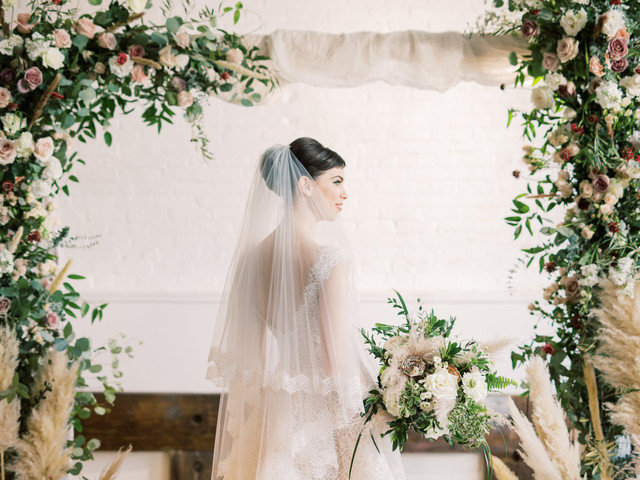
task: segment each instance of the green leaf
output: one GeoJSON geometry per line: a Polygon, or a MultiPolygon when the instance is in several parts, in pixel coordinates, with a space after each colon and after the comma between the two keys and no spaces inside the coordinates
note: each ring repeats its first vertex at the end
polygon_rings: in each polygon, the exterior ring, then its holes
{"type": "Polygon", "coordinates": [[[102,2],[102,0],[88,0],[89,4],[96,6],[101,4],[102,2]]]}
{"type": "Polygon", "coordinates": [[[105,132],[104,135],[104,140],[107,146],[111,146],[112,144],[112,136],[109,132],[105,132]]]}
{"type": "Polygon", "coordinates": [[[518,200],[514,199],[513,203],[516,208],[518,212],[523,214],[529,212],[530,209],[529,206],[518,200]]]}
{"type": "Polygon", "coordinates": [[[73,39],[72,44],[77,47],[79,51],[83,51],[86,46],[88,43],[88,37],[82,34],[77,34],[73,39]]]}
{"type": "Polygon", "coordinates": [[[174,34],[178,31],[181,25],[181,21],[180,17],[169,17],[166,22],[166,26],[168,30],[169,31],[174,34]]]}
{"type": "Polygon", "coordinates": [[[62,351],[67,350],[69,346],[67,342],[64,338],[59,338],[55,340],[54,344],[54,348],[58,351],[62,351]]]}
{"type": "Polygon", "coordinates": [[[515,66],[518,64],[518,60],[517,55],[515,52],[511,52],[509,55],[509,61],[511,65],[515,66]]]}
{"type": "Polygon", "coordinates": [[[240,18],[240,10],[236,10],[234,13],[234,24],[237,24],[240,18]]]}
{"type": "Polygon", "coordinates": [[[76,341],[76,347],[83,351],[88,351],[90,348],[90,342],[89,338],[84,337],[80,338],[76,341]]]}
{"type": "Polygon", "coordinates": [[[164,47],[168,42],[167,36],[162,34],[155,32],[151,34],[151,40],[156,43],[161,47],[164,47]]]}
{"type": "Polygon", "coordinates": [[[106,410],[105,408],[100,406],[96,406],[95,408],[94,406],[94,412],[98,415],[102,416],[106,414],[106,410]]]}
{"type": "Polygon", "coordinates": [[[95,438],[93,438],[87,442],[87,448],[91,451],[93,451],[99,448],[101,444],[100,440],[95,438]]]}

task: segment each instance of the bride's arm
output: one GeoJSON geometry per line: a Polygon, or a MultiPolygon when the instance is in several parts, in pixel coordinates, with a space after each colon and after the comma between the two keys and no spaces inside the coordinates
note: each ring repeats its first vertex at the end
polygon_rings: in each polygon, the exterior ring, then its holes
{"type": "Polygon", "coordinates": [[[319,314],[321,341],[327,374],[339,380],[345,380],[359,374],[356,352],[353,351],[353,331],[348,314],[349,262],[343,262],[332,268],[331,273],[323,285],[319,297],[319,314]]]}

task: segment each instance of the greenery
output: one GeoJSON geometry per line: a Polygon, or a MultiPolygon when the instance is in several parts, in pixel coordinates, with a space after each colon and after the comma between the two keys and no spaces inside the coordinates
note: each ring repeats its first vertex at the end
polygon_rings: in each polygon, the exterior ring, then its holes
{"type": "MultiPolygon", "coordinates": [[[[243,4],[202,9],[193,19],[170,14],[173,6],[169,0],[161,6],[167,18],[163,26],[144,22],[145,0],[113,1],[93,14],[83,14],[64,0],[30,2],[31,13],[17,14],[8,24],[3,18],[0,45],[0,237],[0,322],[13,326],[20,339],[19,366],[11,388],[0,393],[0,401],[21,397],[21,430],[23,434],[29,414],[48,390],[32,392],[36,373],[48,348],[67,352],[70,361],[79,361],[78,391],[70,422],[77,435],[69,444],[75,464],[70,474],[79,474],[101,442],[82,436],[82,421],[93,414],[106,415],[119,389],[119,356],[132,354],[132,346],[112,338],[107,346],[94,346],[89,338],[76,336],[70,320],[100,322],[107,304],[91,305],[82,299],[74,284],[85,277],[58,268],[54,247],[68,245],[69,228],[57,228],[55,196],[61,191],[69,196],[69,182],[79,182],[71,172],[75,165],[86,163],[68,148],[74,139],[83,143],[101,136],[107,145],[111,145],[110,123],[116,112],[131,113],[136,105],[143,104],[142,120],[160,131],[165,122],[171,123],[178,108],[193,126],[194,137],[205,160],[212,158],[201,124],[203,105],[211,95],[249,107],[276,85],[256,48],[248,48],[241,37],[216,27],[221,17],[232,14],[234,23],[238,23],[243,4]],[[99,404],[87,387],[92,376],[101,384],[107,404],[99,404]],[[106,353],[104,365],[98,358],[106,353]]],[[[4,12],[13,12],[14,0],[3,1],[4,12]]],[[[8,451],[4,457],[15,461],[15,452],[8,451]]],[[[100,6],[103,0],[88,0],[92,6],[100,6]]],[[[184,4],[185,12],[192,10],[188,2],[184,4]]]]}
{"type": "Polygon", "coordinates": [[[514,228],[515,239],[526,233],[543,237],[538,244],[524,249],[521,261],[528,266],[535,265],[551,282],[544,292],[543,300],[530,304],[531,313],[554,328],[552,335],[536,335],[533,341],[512,354],[514,367],[537,353],[545,356],[562,405],[579,434],[579,441],[587,447],[582,473],[589,478],[628,478],[619,460],[602,462],[601,456],[616,457],[623,428],[612,423],[604,404],[617,401],[620,394],[598,375],[598,393],[604,440],[595,439],[583,369],[585,359],[597,352],[599,325],[592,313],[599,305],[599,280],[606,277],[632,297],[640,256],[640,198],[636,193],[640,186],[640,115],[638,62],[640,58],[640,3],[623,1],[511,0],[494,2],[495,7],[504,9],[506,22],[497,31],[501,34],[512,33],[527,39],[528,53],[522,56],[512,53],[508,59],[517,67],[515,85],[521,87],[531,81],[533,109],[528,111],[509,110],[508,125],[517,117],[522,118],[523,136],[529,141],[524,158],[530,174],[523,192],[513,200],[512,213],[504,220],[514,228]],[[597,465],[614,464],[610,472],[600,472],[597,465]]]}

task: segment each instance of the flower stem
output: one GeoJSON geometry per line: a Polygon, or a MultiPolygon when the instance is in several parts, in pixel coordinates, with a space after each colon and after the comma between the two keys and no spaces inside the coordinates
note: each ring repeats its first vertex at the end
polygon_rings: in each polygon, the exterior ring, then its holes
{"type": "MultiPolygon", "coordinates": [[[[604,437],[602,429],[599,409],[597,383],[593,367],[586,358],[584,361],[584,373],[588,394],[589,406],[595,439],[600,445],[604,445],[604,437]]],[[[610,465],[608,457],[606,457],[606,449],[604,449],[605,454],[601,457],[600,468],[600,478],[603,480],[611,480],[609,473],[609,469],[610,465]]]]}

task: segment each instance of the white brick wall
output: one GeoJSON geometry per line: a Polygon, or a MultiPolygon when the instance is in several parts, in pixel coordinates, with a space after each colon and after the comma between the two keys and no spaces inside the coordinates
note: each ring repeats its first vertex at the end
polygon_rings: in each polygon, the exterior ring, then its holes
{"type": "MultiPolygon", "coordinates": [[[[531,321],[525,306],[541,284],[534,272],[518,275],[516,296],[507,295],[506,278],[524,242],[516,245],[502,218],[509,214],[510,199],[524,186],[511,177],[511,170],[522,168],[520,127],[505,128],[507,106],[528,106],[528,92],[461,84],[444,94],[376,83],[353,89],[322,89],[300,84],[291,85],[269,105],[247,109],[212,100],[206,111],[206,123],[217,160],[205,165],[189,142],[189,128],[180,117],[159,134],[142,124],[139,113],[115,119],[112,128],[114,147],[108,148],[100,141],[78,147],[88,165],[74,171],[82,183],[70,185],[71,198],[60,198],[60,224],[72,226],[71,235],[102,235],[98,247],[61,250],[61,260],[74,259],[73,272],[89,277],[77,286],[87,299],[110,302],[103,324],[93,328],[76,321],[80,333],[91,333],[97,345],[121,330],[146,342],[136,350],[135,361],[124,360],[124,385],[128,391],[213,391],[201,378],[217,301],[224,282],[255,161],[262,150],[272,144],[288,142],[299,136],[313,136],[342,155],[348,164],[346,185],[350,195],[342,217],[360,261],[360,286],[366,301],[362,312],[368,322],[384,321],[388,310],[384,302],[392,287],[403,291],[409,299],[421,295],[442,315],[458,315],[461,334],[487,339],[499,335],[521,340],[530,337],[531,321]]],[[[246,0],[242,32],[266,33],[283,28],[332,32],[418,29],[431,31],[464,30],[484,8],[480,0],[435,1],[429,0],[324,0],[246,0]]],[[[433,464],[432,472],[452,471],[445,463],[433,464]]],[[[508,375],[506,357],[499,363],[508,375]]],[[[160,19],[158,9],[147,16],[160,19]]]]}

